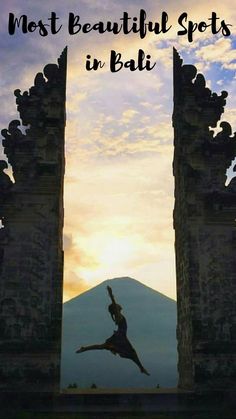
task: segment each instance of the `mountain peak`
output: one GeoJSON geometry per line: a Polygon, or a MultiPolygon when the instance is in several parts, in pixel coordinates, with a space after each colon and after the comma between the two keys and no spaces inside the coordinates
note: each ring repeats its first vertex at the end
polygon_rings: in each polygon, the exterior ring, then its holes
{"type": "Polygon", "coordinates": [[[124,281],[131,281],[140,282],[138,281],[133,278],[126,276],[128,277],[120,277],[110,278],[102,282],[103,284],[107,282],[112,282],[115,281],[113,282],[117,281],[115,282],[124,281]]]}
{"type": "Polygon", "coordinates": [[[128,277],[117,277],[105,280],[92,288],[73,298],[65,303],[67,305],[71,302],[75,302],[82,297],[86,297],[90,298],[93,296],[97,298],[103,298],[104,300],[106,293],[107,295],[106,288],[108,285],[112,288],[116,296],[117,291],[118,295],[122,295],[122,297],[127,295],[137,297],[137,294],[140,295],[141,299],[143,298],[143,292],[146,294],[150,294],[155,295],[170,301],[174,302],[174,300],[161,293],[147,285],[146,285],[139,281],[133,278],[126,276],[128,277]]]}
{"type": "Polygon", "coordinates": [[[120,277],[110,278],[107,280],[134,280],[136,279],[126,276],[124,277],[120,277]]]}

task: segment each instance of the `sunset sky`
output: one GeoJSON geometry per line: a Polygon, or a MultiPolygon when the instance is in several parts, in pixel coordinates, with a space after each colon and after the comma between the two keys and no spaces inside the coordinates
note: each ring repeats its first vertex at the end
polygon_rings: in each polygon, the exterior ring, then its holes
{"type": "MultiPolygon", "coordinates": [[[[206,77],[208,86],[218,93],[222,90],[228,90],[227,107],[222,118],[232,124],[233,131],[236,131],[236,95],[235,87],[236,71],[235,54],[236,36],[236,10],[231,0],[195,1],[120,0],[67,0],[62,3],[55,0],[40,1],[18,0],[10,0],[0,5],[1,97],[0,127],[6,128],[11,119],[18,119],[13,92],[16,88],[27,91],[33,83],[34,77],[49,62],[55,62],[64,47],[68,45],[66,153],[64,246],[65,252],[65,276],[64,299],[67,300],[109,278],[124,276],[130,276],[175,299],[174,233],[172,223],[174,180],[172,174],[173,146],[172,113],[173,104],[172,83],[172,47],[176,47],[186,63],[193,63],[206,77]],[[142,41],[138,34],[121,35],[100,34],[95,31],[85,34],[69,35],[67,25],[69,12],[79,15],[81,22],[118,21],[126,10],[131,17],[138,16],[140,9],[145,9],[148,21],[160,21],[162,11],[168,12],[170,29],[166,34],[148,34],[142,41]],[[40,36],[37,30],[33,33],[23,34],[19,28],[13,36],[8,34],[8,18],[10,11],[17,17],[25,13],[30,20],[42,20],[46,22],[52,11],[56,12],[62,27],[56,35],[40,36]],[[186,36],[177,36],[178,16],[187,11],[189,20],[196,22],[204,21],[208,23],[213,11],[220,18],[217,22],[218,28],[222,19],[230,25],[231,36],[225,38],[220,31],[217,35],[213,35],[210,26],[204,33],[194,32],[192,44],[188,41],[186,36]],[[143,49],[157,65],[151,72],[125,69],[113,74],[109,69],[109,56],[112,49],[120,53],[124,59],[136,58],[139,49],[143,49]],[[87,53],[106,63],[103,69],[88,72],[84,69],[87,53]]],[[[1,159],[4,154],[0,148],[1,159]]]]}

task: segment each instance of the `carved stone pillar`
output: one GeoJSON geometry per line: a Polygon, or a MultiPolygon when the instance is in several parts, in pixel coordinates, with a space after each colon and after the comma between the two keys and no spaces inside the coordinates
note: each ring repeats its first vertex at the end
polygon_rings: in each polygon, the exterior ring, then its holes
{"type": "Polygon", "coordinates": [[[174,137],[174,153],[175,201],[174,218],[177,280],[178,318],[177,332],[179,360],[179,384],[181,388],[207,390],[236,388],[236,222],[236,184],[234,178],[226,188],[226,170],[230,165],[236,154],[236,139],[228,122],[221,122],[221,131],[216,135],[210,128],[216,126],[224,110],[227,92],[223,91],[219,96],[206,87],[204,76],[198,73],[194,65],[184,65],[176,50],[174,50],[174,111],[173,115],[174,137]]]}
{"type": "Polygon", "coordinates": [[[35,78],[34,86],[22,94],[20,90],[15,91],[17,107],[21,119],[10,122],[8,129],[2,130],[4,151],[12,167],[14,180],[12,182],[3,170],[8,166],[5,161],[0,161],[0,217],[3,226],[0,230],[0,391],[37,391],[54,392],[59,390],[62,309],[63,265],[62,234],[63,224],[63,185],[65,161],[64,152],[66,71],[66,61],[67,53],[65,49],[58,60],[58,64],[49,64],[45,66],[43,73],[38,73],[35,78]]]}

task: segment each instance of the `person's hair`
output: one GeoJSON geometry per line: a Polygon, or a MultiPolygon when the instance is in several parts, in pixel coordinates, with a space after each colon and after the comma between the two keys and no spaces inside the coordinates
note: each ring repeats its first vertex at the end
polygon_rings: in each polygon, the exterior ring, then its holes
{"type": "Polygon", "coordinates": [[[122,308],[119,304],[115,304],[113,303],[109,305],[108,308],[109,311],[112,316],[115,314],[115,308],[119,310],[120,312],[122,309],[122,308]]]}

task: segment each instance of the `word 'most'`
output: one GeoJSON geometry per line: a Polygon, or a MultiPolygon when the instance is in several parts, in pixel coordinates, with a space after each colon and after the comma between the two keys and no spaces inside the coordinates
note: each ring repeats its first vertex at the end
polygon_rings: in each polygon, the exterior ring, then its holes
{"type": "MultiPolygon", "coordinates": [[[[128,12],[124,12],[119,21],[100,21],[96,23],[83,22],[80,16],[70,12],[68,18],[67,28],[70,35],[85,34],[95,31],[99,34],[110,33],[114,35],[122,34],[127,35],[131,33],[138,34],[141,39],[144,39],[149,32],[157,35],[166,33],[174,26],[169,23],[169,17],[167,12],[163,11],[158,21],[152,21],[147,19],[147,15],[144,9],[140,9],[138,16],[131,17],[128,12]]],[[[230,24],[219,18],[214,11],[208,19],[195,22],[190,19],[187,13],[183,12],[178,18],[178,25],[177,36],[187,36],[188,41],[192,43],[194,32],[204,32],[208,30],[214,35],[220,33],[224,36],[228,36],[231,34],[230,29],[230,24]]],[[[18,28],[25,34],[37,31],[39,35],[44,37],[50,34],[55,35],[62,29],[63,25],[55,12],[51,12],[50,16],[46,20],[40,19],[37,21],[30,20],[26,14],[16,18],[14,13],[9,13],[8,33],[13,36],[18,28]]]]}

